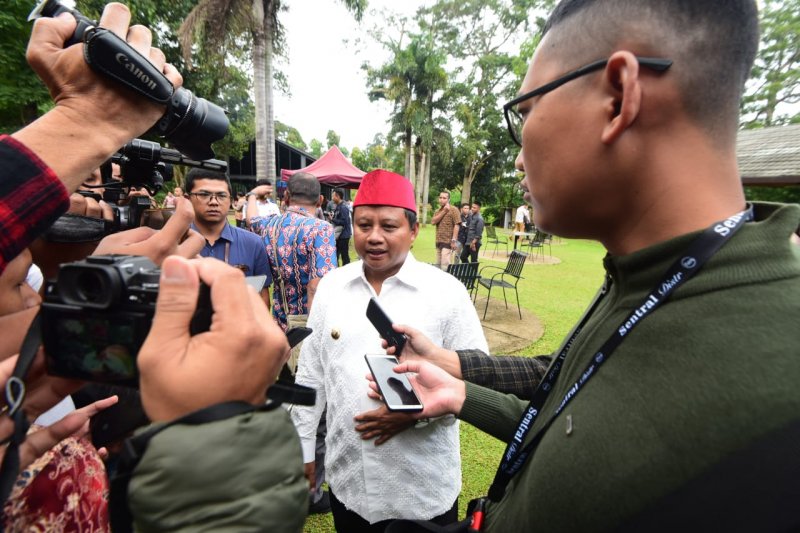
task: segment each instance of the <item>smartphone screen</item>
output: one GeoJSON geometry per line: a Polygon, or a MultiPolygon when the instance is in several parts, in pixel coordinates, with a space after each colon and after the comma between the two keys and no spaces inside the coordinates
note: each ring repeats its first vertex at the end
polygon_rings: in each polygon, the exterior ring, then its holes
{"type": "Polygon", "coordinates": [[[395,356],[380,354],[366,354],[365,358],[372,374],[377,384],[384,401],[390,411],[418,412],[422,411],[423,406],[416,394],[406,374],[399,374],[394,372],[394,367],[400,363],[395,356]]]}

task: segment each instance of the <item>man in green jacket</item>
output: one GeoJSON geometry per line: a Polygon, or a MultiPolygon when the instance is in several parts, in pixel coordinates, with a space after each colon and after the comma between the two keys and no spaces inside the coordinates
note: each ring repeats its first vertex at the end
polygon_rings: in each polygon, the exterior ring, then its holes
{"type": "MultiPolygon", "coordinates": [[[[422,418],[452,413],[509,444],[485,506],[484,531],[711,530],[795,530],[797,448],[800,414],[800,326],[800,248],[789,240],[800,224],[799,206],[746,205],[736,162],[736,136],[740,98],[759,43],[757,9],[754,0],[562,0],[551,16],[517,98],[504,106],[509,130],[521,149],[516,168],[526,173],[522,185],[539,229],[566,237],[598,239],[607,249],[607,279],[597,301],[558,351],[531,404],[453,377],[442,368],[410,356],[396,370],[416,372],[415,385],[425,407],[422,418]]],[[[410,331],[412,349],[422,341],[410,331]]]]}

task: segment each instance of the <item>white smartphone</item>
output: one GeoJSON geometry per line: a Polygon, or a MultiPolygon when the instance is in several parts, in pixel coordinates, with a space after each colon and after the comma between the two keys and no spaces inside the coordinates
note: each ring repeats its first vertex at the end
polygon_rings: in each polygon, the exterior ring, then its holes
{"type": "Polygon", "coordinates": [[[385,403],[390,411],[413,412],[419,412],[423,410],[423,406],[415,392],[406,374],[399,374],[394,372],[394,367],[400,363],[395,356],[383,354],[366,354],[365,358],[385,403]]]}
{"type": "Polygon", "coordinates": [[[262,290],[265,284],[267,277],[266,275],[259,275],[257,276],[249,276],[245,277],[245,282],[249,285],[253,287],[258,293],[262,290]]]}

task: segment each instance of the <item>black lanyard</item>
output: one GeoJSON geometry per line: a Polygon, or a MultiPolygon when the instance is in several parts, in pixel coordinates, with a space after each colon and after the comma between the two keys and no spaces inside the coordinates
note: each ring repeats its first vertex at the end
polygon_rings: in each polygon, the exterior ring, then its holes
{"type": "Polygon", "coordinates": [[[711,226],[701,233],[666,271],[661,282],[655,286],[644,300],[615,331],[596,353],[585,369],[568,390],[548,421],[537,431],[528,445],[522,448],[523,443],[541,411],[563,368],[566,357],[576,339],[607,292],[610,279],[607,277],[603,287],[573,333],[564,345],[534,394],[520,421],[512,439],[506,449],[488,495],[492,501],[497,502],[502,498],[508,484],[529,458],[554,420],[577,395],[637,325],[668,299],[673,292],[700,269],[744,224],[753,219],[753,210],[751,205],[748,209],[711,226]]]}

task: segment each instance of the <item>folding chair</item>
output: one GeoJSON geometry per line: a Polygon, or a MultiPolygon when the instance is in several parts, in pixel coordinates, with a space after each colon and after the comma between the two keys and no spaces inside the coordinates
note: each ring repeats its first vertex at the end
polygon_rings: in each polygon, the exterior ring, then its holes
{"type": "Polygon", "coordinates": [[[507,309],[506,289],[514,288],[516,296],[519,316],[521,321],[521,309],[519,303],[517,285],[520,279],[523,279],[521,275],[522,269],[528,256],[526,252],[512,251],[505,269],[494,266],[487,266],[481,269],[479,273],[478,283],[488,289],[487,300],[483,319],[485,319],[488,310],[489,300],[492,288],[498,286],[503,289],[504,301],[507,309]],[[488,269],[501,270],[490,277],[485,277],[483,272],[488,269]],[[513,278],[513,282],[505,279],[506,277],[513,278]]]}
{"type": "Polygon", "coordinates": [[[472,300],[474,301],[477,290],[477,282],[479,278],[478,274],[479,264],[477,261],[472,263],[461,263],[448,265],[447,272],[455,277],[464,284],[472,300]]]}
{"type": "Polygon", "coordinates": [[[484,227],[487,235],[487,245],[493,244],[495,245],[492,256],[493,258],[497,250],[498,245],[502,243],[505,247],[507,255],[508,253],[508,237],[503,237],[502,241],[497,235],[495,227],[488,225],[484,227]]]}

